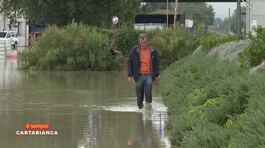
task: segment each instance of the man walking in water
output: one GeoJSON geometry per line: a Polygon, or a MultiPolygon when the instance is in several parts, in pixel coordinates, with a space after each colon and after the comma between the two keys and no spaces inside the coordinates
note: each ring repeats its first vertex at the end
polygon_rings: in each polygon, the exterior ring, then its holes
{"type": "Polygon", "coordinates": [[[131,49],[128,59],[128,83],[131,84],[134,78],[136,84],[137,104],[140,110],[141,109],[143,108],[143,104],[144,96],[145,94],[146,104],[146,105],[151,106],[152,100],[152,85],[154,81],[154,85],[155,84],[159,83],[159,58],[156,49],[148,45],[148,35],[145,33],[143,33],[138,36],[139,45],[137,45],[131,49]]]}

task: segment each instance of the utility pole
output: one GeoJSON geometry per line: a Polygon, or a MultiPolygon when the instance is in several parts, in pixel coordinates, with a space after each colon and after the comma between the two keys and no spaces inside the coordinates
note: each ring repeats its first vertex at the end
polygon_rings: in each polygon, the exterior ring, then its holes
{"type": "Polygon", "coordinates": [[[27,48],[28,44],[28,35],[29,34],[28,27],[27,23],[28,25],[28,23],[26,19],[25,20],[25,29],[24,27],[25,31],[25,48],[27,48]]]}
{"type": "Polygon", "coordinates": [[[3,15],[3,30],[6,30],[6,16],[4,12],[3,15]]]}
{"type": "Polygon", "coordinates": [[[9,41],[3,41],[4,45],[4,58],[6,62],[7,56],[7,42],[9,41]]]}
{"type": "Polygon", "coordinates": [[[228,12],[229,16],[228,15],[229,20],[228,18],[229,30],[228,30],[230,34],[231,30],[231,10],[230,7],[228,11],[230,12],[228,12]]]}
{"type": "Polygon", "coordinates": [[[241,35],[241,0],[237,0],[237,34],[238,36],[241,35]]]}
{"type": "Polygon", "coordinates": [[[169,4],[168,0],[167,1],[167,14],[166,23],[168,29],[169,25],[168,26],[169,22],[169,16],[168,18],[169,12],[169,4]]]}
{"type": "Polygon", "coordinates": [[[251,27],[250,22],[250,14],[251,16],[250,12],[251,14],[251,9],[250,0],[246,1],[247,0],[242,0],[242,4],[244,7],[244,11],[245,9],[244,13],[245,17],[244,16],[245,20],[245,27],[244,25],[245,29],[245,35],[247,30],[250,31],[251,31],[250,25],[251,27]],[[247,27],[248,25],[248,29],[247,27]]]}
{"type": "Polygon", "coordinates": [[[176,25],[177,13],[177,6],[178,0],[175,0],[175,6],[174,19],[174,31],[176,29],[176,25]]]}

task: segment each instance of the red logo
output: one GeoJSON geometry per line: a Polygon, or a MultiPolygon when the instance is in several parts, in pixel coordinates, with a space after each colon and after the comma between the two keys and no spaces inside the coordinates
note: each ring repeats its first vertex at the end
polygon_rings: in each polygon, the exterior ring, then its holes
{"type": "Polygon", "coordinates": [[[19,136],[56,136],[58,135],[58,131],[57,130],[53,130],[51,129],[51,125],[49,124],[29,124],[29,123],[24,125],[24,130],[20,130],[16,131],[16,135],[19,136]]]}
{"type": "Polygon", "coordinates": [[[50,124],[25,124],[25,129],[28,130],[49,130],[51,128],[50,124]]]}

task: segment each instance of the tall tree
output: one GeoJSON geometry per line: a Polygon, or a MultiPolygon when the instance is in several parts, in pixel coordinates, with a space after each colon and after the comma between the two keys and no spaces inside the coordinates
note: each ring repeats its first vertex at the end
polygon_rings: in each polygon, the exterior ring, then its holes
{"type": "Polygon", "coordinates": [[[49,21],[50,24],[56,24],[60,26],[68,24],[72,22],[73,20],[77,22],[82,22],[86,24],[104,27],[109,27],[111,23],[111,18],[114,16],[118,16],[123,23],[132,23],[136,14],[139,10],[140,0],[94,0],[22,0],[24,1],[18,0],[0,0],[2,1],[1,5],[0,10],[8,16],[15,19],[14,14],[18,15],[19,14],[23,14],[30,22],[33,21],[33,22],[44,18],[49,21]]]}
{"type": "Polygon", "coordinates": [[[179,3],[178,8],[178,12],[185,15],[186,17],[186,18],[194,20],[194,25],[201,24],[201,23],[205,25],[213,25],[214,21],[214,18],[215,14],[211,5],[207,5],[206,3],[179,3]]]}
{"type": "Polygon", "coordinates": [[[13,27],[17,25],[17,19],[21,17],[23,13],[22,5],[25,3],[22,3],[24,2],[20,3],[20,0],[1,0],[0,3],[0,13],[1,13],[10,20],[9,24],[8,25],[10,30],[13,27]]]}

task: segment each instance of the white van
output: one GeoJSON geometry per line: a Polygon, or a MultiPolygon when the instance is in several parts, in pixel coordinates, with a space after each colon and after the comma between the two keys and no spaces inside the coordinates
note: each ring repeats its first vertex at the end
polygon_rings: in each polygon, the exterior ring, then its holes
{"type": "Polygon", "coordinates": [[[18,41],[17,31],[4,31],[0,32],[0,40],[5,41],[10,41],[10,42],[12,46],[12,48],[16,50],[17,49],[18,41]]]}

